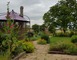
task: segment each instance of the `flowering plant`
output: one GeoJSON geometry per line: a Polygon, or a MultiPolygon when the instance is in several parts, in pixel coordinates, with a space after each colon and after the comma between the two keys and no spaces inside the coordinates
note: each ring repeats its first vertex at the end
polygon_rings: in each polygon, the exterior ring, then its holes
{"type": "Polygon", "coordinates": [[[0,33],[0,53],[4,54],[3,55],[8,51],[10,53],[8,54],[9,56],[8,60],[11,60],[12,55],[12,51],[14,51],[17,45],[17,39],[16,34],[14,21],[9,18],[9,20],[7,17],[7,22],[4,24],[3,29],[4,32],[0,33]]]}

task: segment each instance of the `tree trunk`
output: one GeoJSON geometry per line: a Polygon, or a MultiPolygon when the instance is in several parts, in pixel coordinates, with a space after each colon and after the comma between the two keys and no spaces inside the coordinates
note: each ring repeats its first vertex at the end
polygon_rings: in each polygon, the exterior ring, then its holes
{"type": "Polygon", "coordinates": [[[64,34],[66,31],[64,28],[63,30],[64,34]]]}

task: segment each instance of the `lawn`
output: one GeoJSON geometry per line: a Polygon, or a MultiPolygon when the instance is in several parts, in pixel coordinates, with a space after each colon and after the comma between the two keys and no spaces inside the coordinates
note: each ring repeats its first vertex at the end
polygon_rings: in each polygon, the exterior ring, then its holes
{"type": "Polygon", "coordinates": [[[50,40],[50,53],[52,51],[56,51],[52,53],[60,53],[73,55],[77,55],[77,46],[73,43],[71,42],[71,38],[69,37],[51,37],[50,40]]]}
{"type": "Polygon", "coordinates": [[[54,43],[60,41],[71,42],[71,37],[51,37],[50,39],[50,43],[54,43]]]}

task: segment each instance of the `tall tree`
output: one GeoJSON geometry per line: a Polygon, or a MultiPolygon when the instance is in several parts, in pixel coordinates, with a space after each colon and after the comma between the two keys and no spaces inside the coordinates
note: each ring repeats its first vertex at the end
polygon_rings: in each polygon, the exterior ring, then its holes
{"type": "Polygon", "coordinates": [[[33,29],[35,33],[38,33],[40,29],[39,27],[41,27],[39,25],[35,24],[32,26],[32,30],[33,29]]]}
{"type": "Polygon", "coordinates": [[[42,24],[41,26],[40,24],[40,31],[45,31],[46,26],[44,25],[46,24],[42,24]]]}
{"type": "Polygon", "coordinates": [[[69,23],[73,22],[74,23],[74,27],[77,25],[75,24],[77,21],[77,1],[75,0],[61,0],[59,1],[58,2],[58,3],[51,7],[49,11],[48,12],[44,14],[43,19],[44,20],[46,25],[48,25],[48,26],[52,24],[52,25],[55,24],[53,25],[58,26],[62,28],[64,32],[65,33],[67,29],[69,23]]]}

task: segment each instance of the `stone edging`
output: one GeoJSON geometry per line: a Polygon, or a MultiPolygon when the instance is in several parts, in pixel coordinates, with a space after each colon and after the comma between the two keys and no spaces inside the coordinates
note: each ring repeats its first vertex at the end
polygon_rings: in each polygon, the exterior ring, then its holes
{"type": "Polygon", "coordinates": [[[50,51],[47,53],[52,54],[66,54],[64,52],[56,51],[50,51]]]}
{"type": "Polygon", "coordinates": [[[25,52],[23,52],[21,53],[11,60],[19,60],[19,58],[23,56],[23,55],[27,53],[25,52]]]}

